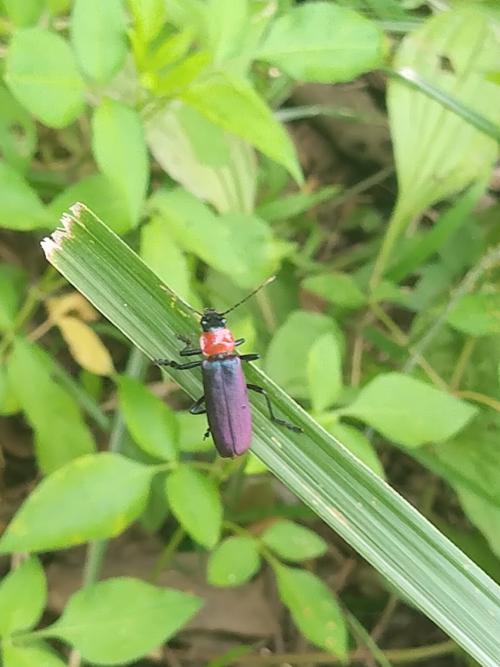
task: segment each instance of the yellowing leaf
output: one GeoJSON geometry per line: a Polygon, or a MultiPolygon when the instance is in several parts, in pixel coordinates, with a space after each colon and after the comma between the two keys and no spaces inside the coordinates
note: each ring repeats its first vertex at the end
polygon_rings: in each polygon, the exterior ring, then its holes
{"type": "Polygon", "coordinates": [[[58,319],[57,323],[74,359],[85,369],[97,375],[109,375],[113,373],[114,369],[111,357],[108,351],[96,333],[86,324],[77,318],[70,316],[66,316],[58,319]]]}
{"type": "Polygon", "coordinates": [[[46,305],[51,320],[57,323],[59,319],[71,312],[76,313],[83,321],[95,321],[99,317],[97,312],[90,303],[79,293],[75,291],[59,297],[55,297],[47,300],[46,305]]]}

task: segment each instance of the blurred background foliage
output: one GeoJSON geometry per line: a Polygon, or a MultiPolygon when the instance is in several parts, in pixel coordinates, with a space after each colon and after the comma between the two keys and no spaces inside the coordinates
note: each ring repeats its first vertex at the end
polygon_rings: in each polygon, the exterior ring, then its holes
{"type": "MultiPolygon", "coordinates": [[[[137,521],[111,548],[106,575],[135,575],[174,587],[163,590],[128,578],[96,584],[102,550],[43,556],[51,591],[47,603],[43,570],[33,557],[2,580],[0,598],[8,609],[23,587],[36,592],[0,629],[0,637],[36,626],[44,607],[47,622],[65,609],[53,632],[94,664],[120,664],[143,656],[194,618],[172,645],[133,664],[236,664],[259,652],[264,664],[268,647],[293,664],[320,664],[336,658],[370,664],[471,665],[433,625],[400,599],[377,575],[270,476],[255,456],[227,462],[215,459],[203,417],[190,417],[186,396],[161,375],[46,262],[37,243],[75,201],[83,201],[135,250],[163,281],[194,306],[227,307],[272,273],[278,274],[276,282],[233,315],[231,328],[247,340],[244,351],[260,352],[266,372],[371,469],[400,491],[494,579],[500,582],[500,394],[500,241],[497,158],[500,116],[500,12],[495,1],[344,0],[296,3],[290,0],[0,0],[0,419],[1,524],[4,528],[38,480],[82,456],[109,448],[127,454],[121,470],[102,458],[92,489],[95,504],[105,508],[122,493],[125,512],[112,534],[137,521]],[[94,619],[113,613],[122,629],[127,627],[126,606],[136,600],[136,619],[153,604],[162,612],[131,628],[123,649],[94,619]],[[135,462],[154,463],[182,460],[165,480],[148,476],[141,483],[135,462]],[[77,592],[82,567],[99,595],[77,592]],[[93,618],[91,634],[75,637],[74,623],[93,618]],[[173,589],[196,591],[198,599],[173,589]],[[206,611],[194,617],[204,598],[206,611]]],[[[4,660],[8,666],[64,664],[44,642],[22,649],[5,639],[4,660]]],[[[60,508],[68,532],[50,543],[50,512],[39,514],[40,551],[86,541],[72,536],[72,512],[79,513],[77,492],[72,503],[60,508]]]]}

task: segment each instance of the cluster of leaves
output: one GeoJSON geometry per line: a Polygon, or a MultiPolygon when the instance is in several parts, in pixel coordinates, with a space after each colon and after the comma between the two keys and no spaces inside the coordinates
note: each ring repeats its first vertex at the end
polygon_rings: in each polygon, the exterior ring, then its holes
{"type": "MultiPolygon", "coordinates": [[[[388,110],[399,184],[398,197],[388,228],[372,209],[363,254],[348,244],[325,262],[316,258],[330,235],[314,219],[315,206],[349,195],[336,186],[290,193],[290,176],[300,187],[303,178],[293,143],[272,109],[300,81],[337,84],[389,65],[389,33],[383,33],[384,23],[413,29],[399,42],[391,64],[396,71],[416,71],[448,98],[498,127],[500,92],[496,79],[500,47],[493,23],[499,17],[487,3],[470,3],[430,17],[389,0],[378,3],[377,16],[367,16],[365,2],[270,3],[259,0],[105,0],[2,0],[0,35],[5,44],[0,91],[0,226],[18,231],[46,230],[77,199],[84,202],[140,252],[142,259],[169,287],[198,307],[206,300],[224,308],[272,272],[283,271],[268,295],[235,317],[235,332],[264,353],[264,370],[379,477],[386,474],[366,427],[440,474],[456,489],[465,512],[500,557],[498,455],[493,433],[498,424],[499,294],[495,279],[499,255],[486,250],[500,241],[494,226],[495,207],[484,214],[472,212],[485,186],[498,150],[495,140],[436,100],[395,80],[388,84],[388,110]],[[434,221],[405,235],[410,221],[433,205],[460,194],[434,221]],[[321,299],[322,314],[299,308],[298,291],[321,299]],[[367,348],[363,364],[357,351],[367,348]]],[[[135,359],[125,374],[118,374],[102,337],[117,338],[114,327],[97,322],[97,313],[79,294],[58,294],[64,283],[49,268],[29,288],[27,274],[15,264],[0,263],[0,415],[23,415],[32,428],[38,467],[46,477],[22,506],[0,541],[0,552],[43,552],[116,536],[135,520],[155,532],[170,512],[193,542],[209,550],[207,581],[218,586],[235,586],[250,580],[265,560],[275,572],[278,591],[300,630],[312,642],[345,660],[348,648],[346,622],[334,595],[311,571],[289,566],[324,555],[325,543],[308,529],[282,519],[257,536],[223,519],[226,482],[238,464],[207,461],[203,421],[171,408],[143,385],[144,365],[135,359]],[[82,370],[77,381],[54,356],[61,338],[82,370]],[[114,389],[129,441],[119,420],[112,426],[100,403],[114,389]],[[51,353],[35,341],[56,327],[51,353]],[[96,436],[109,436],[112,453],[97,453],[96,436]],[[48,313],[38,328],[31,325],[42,301],[48,313]]],[[[167,640],[197,612],[201,599],[127,578],[91,584],[74,595],[55,624],[34,631],[46,602],[44,574],[37,559],[32,556],[0,583],[2,654],[7,666],[63,664],[43,639],[61,638],[94,664],[124,664],[167,640]]],[[[130,294],[120,294],[122,313],[129,307],[139,275],[130,275],[130,294]]],[[[346,238],[367,212],[362,210],[343,223],[346,238]]],[[[247,459],[245,473],[266,470],[254,458],[247,459]]],[[[192,326],[179,317],[179,331],[192,335],[192,326]]],[[[143,312],[154,313],[146,299],[143,312]]]]}

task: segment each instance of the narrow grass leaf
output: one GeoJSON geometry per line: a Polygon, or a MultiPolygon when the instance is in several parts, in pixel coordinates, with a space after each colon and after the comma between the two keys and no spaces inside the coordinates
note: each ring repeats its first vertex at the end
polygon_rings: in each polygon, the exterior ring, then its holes
{"type": "MultiPolygon", "coordinates": [[[[268,391],[278,413],[303,428],[302,435],[290,433],[269,422],[266,406],[260,397],[252,397],[254,428],[253,450],[276,476],[369,562],[403,595],[430,618],[484,667],[497,667],[500,653],[500,587],[458,549],[397,493],[359,462],[273,382],[252,364],[246,370],[248,381],[260,384],[268,391]]],[[[43,246],[50,261],[150,358],[172,357],[178,349],[177,333],[194,336],[198,329],[197,321],[183,303],[160,287],[160,281],[123,242],[83,206],[77,206],[64,220],[62,229],[44,241],[43,246]]],[[[203,392],[199,370],[170,374],[192,398],[198,398],[203,392]]]]}

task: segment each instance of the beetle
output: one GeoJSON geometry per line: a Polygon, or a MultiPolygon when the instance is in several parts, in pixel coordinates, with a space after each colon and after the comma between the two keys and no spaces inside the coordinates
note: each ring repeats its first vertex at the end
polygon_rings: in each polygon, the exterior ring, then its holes
{"type": "Polygon", "coordinates": [[[301,428],[275,416],[271,402],[265,389],[256,384],[247,384],[242,367],[242,362],[258,360],[260,355],[254,353],[238,355],[236,348],[245,342],[244,338],[235,339],[230,329],[226,327],[226,315],[246,301],[274,279],[273,275],[243,299],[224,312],[220,312],[208,307],[201,312],[187,306],[194,312],[201,316],[200,323],[202,331],[197,349],[193,347],[190,339],[181,335],[177,336],[186,346],[178,352],[182,358],[202,354],[203,359],[184,363],[166,359],[156,359],[155,363],[160,366],[170,367],[177,370],[186,370],[201,366],[204,394],[190,408],[191,415],[207,414],[208,428],[205,438],[211,433],[217,450],[222,457],[235,457],[244,453],[251,446],[252,430],[252,419],[248,394],[248,389],[261,394],[266,401],[271,421],[298,433],[302,432],[301,428]]]}

